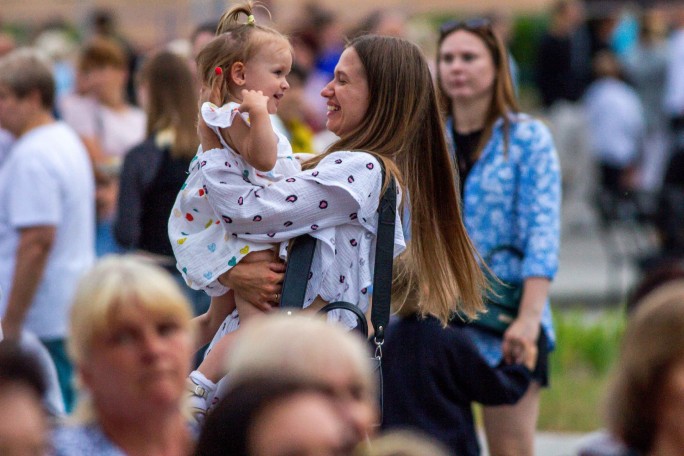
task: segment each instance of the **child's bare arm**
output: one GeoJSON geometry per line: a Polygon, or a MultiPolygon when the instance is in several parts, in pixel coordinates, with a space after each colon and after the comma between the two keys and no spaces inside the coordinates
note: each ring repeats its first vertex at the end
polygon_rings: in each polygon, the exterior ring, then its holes
{"type": "Polygon", "coordinates": [[[240,111],[249,113],[250,119],[250,127],[243,122],[234,122],[228,129],[229,138],[236,149],[249,164],[258,170],[266,172],[272,170],[275,165],[277,157],[277,138],[272,126],[267,106],[268,97],[263,95],[261,91],[242,90],[243,101],[240,106],[240,111]]]}

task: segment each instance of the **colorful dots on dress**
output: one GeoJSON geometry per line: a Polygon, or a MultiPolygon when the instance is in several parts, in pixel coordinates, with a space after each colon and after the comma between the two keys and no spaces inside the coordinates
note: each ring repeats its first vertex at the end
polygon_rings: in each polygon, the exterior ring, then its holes
{"type": "Polygon", "coordinates": [[[328,206],[328,202],[324,200],[322,200],[321,202],[320,200],[319,207],[321,209],[326,209],[328,206]]]}
{"type": "Polygon", "coordinates": [[[298,198],[297,197],[296,195],[290,195],[285,199],[287,203],[288,202],[292,203],[296,202],[298,198]]]}

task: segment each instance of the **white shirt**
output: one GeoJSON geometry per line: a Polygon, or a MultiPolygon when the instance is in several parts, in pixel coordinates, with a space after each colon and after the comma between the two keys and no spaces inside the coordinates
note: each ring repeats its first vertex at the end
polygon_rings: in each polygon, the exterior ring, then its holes
{"type": "Polygon", "coordinates": [[[591,84],[584,96],[584,106],[587,117],[588,137],[592,153],[603,162],[614,166],[623,167],[632,164],[639,156],[643,142],[645,130],[645,119],[641,102],[636,92],[629,86],[620,80],[609,78],[603,78],[591,84]]]}
{"type": "Polygon", "coordinates": [[[129,106],[122,110],[113,110],[91,98],[74,95],[70,95],[61,100],[60,109],[64,121],[68,124],[80,135],[86,137],[97,137],[101,143],[103,151],[106,155],[120,159],[134,146],[143,141],[146,136],[146,115],[140,108],[129,106]]]}
{"type": "MultiPolygon", "coordinates": [[[[221,220],[225,231],[252,242],[282,242],[308,232],[318,240],[313,259],[304,305],[309,305],[318,295],[327,302],[344,301],[357,304],[364,313],[368,307],[368,288],[372,284],[380,193],[382,182],[380,165],[375,157],[365,152],[335,152],[323,158],[316,168],[302,172],[261,189],[242,186],[240,173],[226,173],[222,150],[212,149],[203,155],[204,165],[200,169],[210,203],[218,213],[231,213],[231,221],[221,220]]],[[[394,242],[394,256],[400,254],[405,248],[400,213],[397,209],[394,242]]],[[[353,328],[357,321],[342,322],[353,328]]],[[[402,198],[398,194],[397,207],[402,198]]],[[[281,257],[285,258],[285,252],[281,249],[281,257]]]]}
{"type": "Polygon", "coordinates": [[[14,140],[14,138],[8,131],[3,129],[0,126],[0,167],[1,167],[5,159],[9,153],[10,148],[14,140]]]}
{"type": "Polygon", "coordinates": [[[670,39],[668,54],[668,64],[665,89],[664,100],[665,111],[672,116],[684,116],[684,27],[675,32],[670,39]]]}
{"type": "Polygon", "coordinates": [[[56,226],[56,235],[43,275],[25,321],[25,328],[42,339],[62,338],[66,336],[68,314],[77,282],[81,276],[94,263],[94,182],[90,163],[86,150],[77,136],[68,126],[60,121],[31,130],[19,138],[14,144],[0,171],[0,286],[5,292],[0,299],[0,315],[4,315],[14,273],[16,251],[20,237],[20,229],[37,226],[56,226]]]}

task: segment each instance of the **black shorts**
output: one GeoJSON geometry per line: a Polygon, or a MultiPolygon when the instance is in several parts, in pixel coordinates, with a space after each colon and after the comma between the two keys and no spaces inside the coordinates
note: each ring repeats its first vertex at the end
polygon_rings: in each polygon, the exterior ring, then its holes
{"type": "Polygon", "coordinates": [[[549,368],[549,357],[550,353],[549,346],[549,342],[545,332],[542,327],[538,341],[538,360],[535,369],[532,374],[532,379],[537,382],[543,387],[548,387],[550,383],[549,368]]]}

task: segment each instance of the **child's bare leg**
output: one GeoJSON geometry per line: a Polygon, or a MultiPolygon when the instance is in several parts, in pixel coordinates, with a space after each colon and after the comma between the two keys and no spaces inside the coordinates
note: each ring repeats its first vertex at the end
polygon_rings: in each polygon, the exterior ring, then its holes
{"type": "Polygon", "coordinates": [[[236,331],[228,333],[221,337],[206,355],[202,363],[198,366],[197,371],[201,372],[204,376],[207,379],[216,384],[226,373],[225,364],[226,354],[231,348],[237,335],[236,331]]]}
{"type": "Polygon", "coordinates": [[[234,296],[234,292],[231,290],[227,293],[220,296],[215,296],[211,298],[210,306],[206,313],[192,319],[192,324],[194,328],[195,340],[195,349],[198,350],[211,341],[221,324],[229,314],[233,312],[236,308],[234,296]]]}

